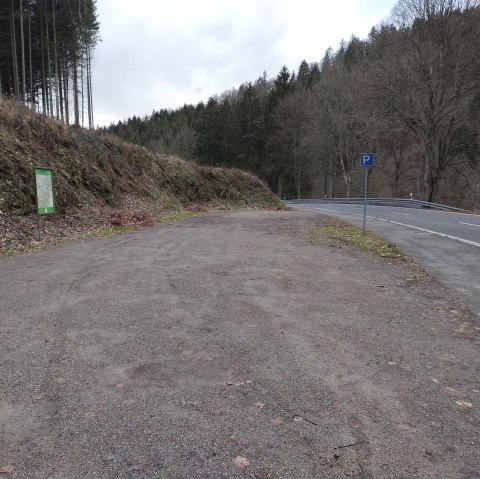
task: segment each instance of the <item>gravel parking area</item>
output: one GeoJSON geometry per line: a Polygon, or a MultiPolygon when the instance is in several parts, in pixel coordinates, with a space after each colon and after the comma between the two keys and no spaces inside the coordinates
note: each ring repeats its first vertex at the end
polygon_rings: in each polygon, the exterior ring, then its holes
{"type": "Polygon", "coordinates": [[[480,477],[480,320],[456,299],[452,290],[409,264],[399,264],[346,247],[310,242],[308,231],[323,220],[316,214],[291,211],[247,211],[207,214],[188,220],[0,260],[0,477],[34,479],[126,478],[131,479],[241,478],[254,479],[374,478],[471,479],[480,477]]]}

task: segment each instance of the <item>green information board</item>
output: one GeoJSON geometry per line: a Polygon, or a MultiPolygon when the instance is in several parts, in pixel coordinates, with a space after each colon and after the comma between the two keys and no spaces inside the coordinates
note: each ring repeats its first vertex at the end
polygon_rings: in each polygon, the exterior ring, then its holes
{"type": "Polygon", "coordinates": [[[51,214],[55,213],[54,189],[53,186],[53,173],[52,169],[43,167],[34,167],[36,189],[37,205],[37,214],[42,215],[51,214]]]}

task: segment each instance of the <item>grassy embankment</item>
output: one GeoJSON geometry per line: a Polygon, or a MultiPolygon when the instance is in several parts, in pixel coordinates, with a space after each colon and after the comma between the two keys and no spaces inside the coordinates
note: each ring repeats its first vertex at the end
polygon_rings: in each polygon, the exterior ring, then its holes
{"type": "Polygon", "coordinates": [[[137,227],[152,225],[162,221],[178,219],[214,209],[261,208],[275,209],[283,208],[281,201],[257,178],[243,171],[199,166],[175,157],[155,154],[144,148],[129,144],[111,136],[103,136],[78,128],[69,128],[62,123],[39,115],[17,102],[0,100],[0,254],[8,254],[70,239],[107,235],[137,227]],[[35,242],[34,184],[32,167],[35,165],[50,167],[55,171],[55,190],[61,239],[54,239],[52,217],[41,218],[42,244],[35,242]]]}

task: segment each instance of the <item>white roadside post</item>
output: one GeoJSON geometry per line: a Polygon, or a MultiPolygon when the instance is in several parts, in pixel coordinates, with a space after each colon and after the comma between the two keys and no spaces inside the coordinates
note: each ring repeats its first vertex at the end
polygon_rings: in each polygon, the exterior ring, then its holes
{"type": "Polygon", "coordinates": [[[368,167],[374,167],[375,157],[374,153],[361,153],[361,161],[360,163],[362,167],[365,167],[364,195],[364,205],[363,228],[364,234],[366,230],[366,217],[367,203],[368,181],[368,167]]]}

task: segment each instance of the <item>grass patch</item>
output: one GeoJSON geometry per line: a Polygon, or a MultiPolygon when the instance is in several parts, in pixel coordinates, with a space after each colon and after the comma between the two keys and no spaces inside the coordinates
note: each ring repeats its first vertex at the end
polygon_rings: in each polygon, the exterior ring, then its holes
{"type": "Polygon", "coordinates": [[[394,245],[375,233],[367,232],[363,233],[362,229],[332,217],[327,216],[323,218],[323,225],[314,229],[312,240],[316,241],[321,240],[326,240],[332,243],[341,243],[350,245],[359,249],[377,256],[404,261],[408,261],[408,256],[394,245]]]}
{"type": "Polygon", "coordinates": [[[17,247],[13,247],[0,250],[0,258],[5,257],[13,256],[24,253],[33,251],[37,251],[46,248],[42,243],[30,243],[28,244],[24,244],[17,247]]]}

